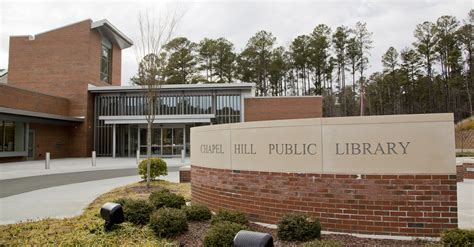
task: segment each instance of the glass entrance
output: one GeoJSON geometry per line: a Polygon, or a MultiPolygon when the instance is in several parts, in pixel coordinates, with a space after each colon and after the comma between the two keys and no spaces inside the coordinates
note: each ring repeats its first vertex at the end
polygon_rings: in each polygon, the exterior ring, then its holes
{"type": "MultiPolygon", "coordinates": [[[[152,133],[152,155],[157,156],[177,156],[181,155],[181,151],[184,147],[184,127],[178,127],[168,128],[165,127],[161,128],[153,128],[152,133]]],[[[145,156],[147,153],[147,128],[142,126],[139,130],[140,155],[145,156]]]]}

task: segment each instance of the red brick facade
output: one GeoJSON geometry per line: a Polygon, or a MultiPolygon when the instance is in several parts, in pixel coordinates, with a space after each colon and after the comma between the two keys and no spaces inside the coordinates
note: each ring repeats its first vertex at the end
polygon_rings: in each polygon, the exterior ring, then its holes
{"type": "Polygon", "coordinates": [[[185,170],[181,170],[180,168],[179,173],[179,182],[182,183],[189,183],[191,180],[191,171],[187,169],[185,170]]]}
{"type": "MultiPolygon", "coordinates": [[[[10,37],[8,80],[8,86],[0,87],[0,94],[11,92],[12,94],[0,100],[0,106],[18,109],[76,117],[84,117],[84,122],[69,129],[67,144],[70,146],[68,150],[59,151],[58,155],[53,157],[85,157],[91,155],[93,143],[93,96],[88,93],[88,84],[98,86],[121,85],[121,50],[116,43],[112,43],[112,55],[111,84],[101,81],[100,74],[102,38],[99,32],[91,28],[92,20],[86,20],[42,33],[31,38],[27,36],[18,36],[10,37]],[[25,90],[14,90],[16,88],[25,90]]],[[[53,143],[60,143],[64,135],[63,131],[60,127],[57,134],[59,139],[53,143]]],[[[44,146],[53,145],[50,143],[41,143],[37,145],[44,146]]],[[[43,135],[51,135],[50,130],[43,135]]],[[[38,142],[42,141],[42,138],[37,138],[38,142]]]]}
{"type": "Polygon", "coordinates": [[[73,132],[74,126],[55,125],[32,123],[30,123],[30,129],[35,130],[35,150],[34,159],[45,159],[45,153],[50,151],[51,158],[63,158],[70,157],[70,155],[73,151],[69,145],[69,141],[73,132]]]}
{"type": "Polygon", "coordinates": [[[0,84],[0,107],[4,107],[23,110],[37,112],[69,116],[69,100],[65,98],[48,95],[27,90],[13,87],[5,84],[0,84]]]}
{"type": "Polygon", "coordinates": [[[322,117],[322,97],[316,96],[304,96],[300,97],[264,97],[244,98],[245,109],[244,116],[246,122],[256,121],[289,119],[312,118],[318,118],[322,117]]]}
{"type": "Polygon", "coordinates": [[[296,211],[310,214],[320,219],[323,229],[328,231],[367,234],[390,235],[421,236],[437,237],[443,230],[457,227],[457,198],[456,175],[364,175],[358,180],[357,175],[335,174],[306,174],[263,172],[237,171],[207,168],[192,166],[191,181],[193,202],[204,203],[214,210],[221,208],[237,209],[246,213],[252,221],[271,223],[276,223],[284,213],[296,211]]]}
{"type": "Polygon", "coordinates": [[[457,168],[457,181],[459,182],[463,182],[465,178],[466,179],[474,179],[474,171],[471,170],[474,170],[474,163],[464,163],[461,165],[459,165],[455,168],[457,168]],[[472,171],[468,171],[468,167],[470,170],[472,171]]]}

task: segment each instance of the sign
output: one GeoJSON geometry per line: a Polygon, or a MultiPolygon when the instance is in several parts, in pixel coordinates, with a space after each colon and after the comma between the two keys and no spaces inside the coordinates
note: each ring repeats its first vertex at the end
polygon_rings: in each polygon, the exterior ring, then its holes
{"type": "Polygon", "coordinates": [[[453,114],[423,114],[421,115],[403,115],[304,119],[265,121],[196,127],[191,129],[191,164],[206,167],[237,170],[308,173],[373,173],[416,174],[455,173],[453,114]]]}

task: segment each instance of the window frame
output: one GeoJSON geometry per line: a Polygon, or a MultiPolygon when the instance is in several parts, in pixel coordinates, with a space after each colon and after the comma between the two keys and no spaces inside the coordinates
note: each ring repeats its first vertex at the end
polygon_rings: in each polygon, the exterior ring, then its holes
{"type": "Polygon", "coordinates": [[[112,70],[112,47],[108,47],[106,44],[102,43],[101,45],[100,60],[100,81],[105,82],[109,84],[111,84],[112,70]],[[103,70],[104,62],[106,62],[107,70],[106,74],[103,70]],[[106,51],[107,55],[108,56],[104,57],[104,51],[106,51]]]}

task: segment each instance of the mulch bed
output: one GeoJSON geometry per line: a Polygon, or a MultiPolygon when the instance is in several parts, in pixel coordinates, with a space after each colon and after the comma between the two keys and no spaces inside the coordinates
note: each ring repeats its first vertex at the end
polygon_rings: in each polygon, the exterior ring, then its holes
{"type": "MultiPolygon", "coordinates": [[[[399,240],[379,239],[363,238],[342,234],[323,234],[320,240],[330,240],[339,242],[344,246],[417,246],[436,245],[440,243],[421,240],[399,240]]],[[[205,222],[190,222],[188,231],[176,238],[177,242],[182,246],[188,247],[201,246],[208,229],[210,229],[211,225],[210,220],[205,222]]],[[[277,230],[251,223],[249,227],[252,231],[265,232],[271,234],[274,240],[274,246],[285,246],[291,247],[304,245],[304,243],[298,242],[288,242],[279,240],[277,236],[277,230]]]]}

